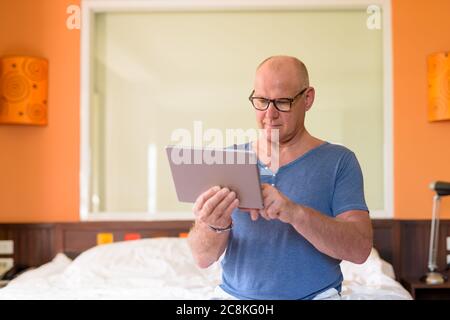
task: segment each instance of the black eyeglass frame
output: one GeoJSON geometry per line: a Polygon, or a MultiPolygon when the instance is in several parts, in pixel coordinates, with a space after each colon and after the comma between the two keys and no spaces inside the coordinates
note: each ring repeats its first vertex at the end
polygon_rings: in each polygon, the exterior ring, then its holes
{"type": "Polygon", "coordinates": [[[292,98],[286,98],[268,99],[264,97],[253,97],[255,90],[253,90],[248,98],[254,108],[259,111],[265,111],[269,108],[271,101],[274,106],[279,112],[287,112],[291,111],[292,106],[293,102],[305,92],[309,87],[307,87],[302,90],[296,95],[292,98]],[[263,109],[256,108],[253,99],[263,99],[267,101],[267,106],[263,109]],[[276,103],[282,101],[280,100],[284,100],[281,102],[288,102],[290,103],[289,110],[283,110],[279,109],[276,103]]]}

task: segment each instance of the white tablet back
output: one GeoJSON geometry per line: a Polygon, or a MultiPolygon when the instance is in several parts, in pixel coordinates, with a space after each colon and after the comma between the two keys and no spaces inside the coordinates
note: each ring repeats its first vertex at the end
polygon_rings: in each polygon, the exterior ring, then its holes
{"type": "Polygon", "coordinates": [[[258,167],[257,162],[256,154],[251,151],[231,149],[205,149],[187,147],[167,146],[166,150],[178,198],[182,202],[195,202],[198,196],[210,188],[217,185],[228,188],[236,193],[240,202],[238,207],[245,208],[253,208],[262,209],[263,205],[258,167]]]}

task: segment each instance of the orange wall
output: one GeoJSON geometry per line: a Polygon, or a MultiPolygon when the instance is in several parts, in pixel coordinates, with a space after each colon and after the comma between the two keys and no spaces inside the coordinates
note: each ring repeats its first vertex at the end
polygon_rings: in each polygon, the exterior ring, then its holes
{"type": "MultiPolygon", "coordinates": [[[[450,0],[394,0],[392,9],[393,13],[393,49],[394,83],[394,154],[395,190],[394,194],[395,218],[416,219],[429,218],[431,214],[433,193],[427,187],[432,180],[440,180],[450,181],[450,121],[437,122],[431,123],[427,121],[427,78],[426,59],[428,54],[435,52],[450,51],[450,0]]],[[[450,197],[444,198],[441,213],[443,217],[450,218],[450,197]]]]}
{"type": "Polygon", "coordinates": [[[49,125],[44,127],[10,126],[0,125],[0,222],[78,221],[79,193],[78,187],[79,157],[79,41],[80,30],[70,31],[65,27],[66,15],[66,7],[70,4],[79,4],[79,0],[0,0],[0,56],[18,54],[41,56],[49,59],[49,125]]]}
{"type": "MultiPolygon", "coordinates": [[[[79,190],[78,186],[79,158],[79,86],[80,74],[79,56],[80,34],[78,30],[70,31],[65,27],[66,9],[69,4],[79,4],[80,0],[0,0],[0,56],[8,54],[28,54],[46,57],[50,61],[49,84],[49,125],[45,127],[0,126],[0,222],[36,222],[79,221],[79,190]]],[[[426,56],[432,52],[450,50],[450,0],[393,0],[394,126],[395,218],[430,218],[432,193],[426,187],[434,179],[450,180],[450,121],[438,123],[428,123],[426,111],[426,56]]],[[[450,199],[444,198],[442,216],[450,218],[450,199]]]]}

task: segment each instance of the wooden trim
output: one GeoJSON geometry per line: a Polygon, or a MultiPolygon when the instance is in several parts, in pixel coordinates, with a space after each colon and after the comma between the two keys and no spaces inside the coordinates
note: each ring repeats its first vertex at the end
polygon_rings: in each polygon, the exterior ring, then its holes
{"type": "Polygon", "coordinates": [[[400,272],[401,272],[402,261],[401,256],[401,226],[400,221],[393,221],[393,241],[392,245],[393,251],[393,259],[391,263],[392,263],[396,276],[397,280],[401,278],[400,272]]]}

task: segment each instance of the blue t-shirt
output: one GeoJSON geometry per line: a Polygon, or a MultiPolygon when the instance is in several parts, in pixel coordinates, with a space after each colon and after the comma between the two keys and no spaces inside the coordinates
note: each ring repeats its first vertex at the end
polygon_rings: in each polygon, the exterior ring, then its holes
{"type": "MultiPolygon", "coordinates": [[[[318,294],[330,288],[335,288],[340,291],[343,278],[339,265],[341,261],[321,253],[289,224],[276,220],[268,221],[261,217],[256,221],[252,221],[249,214],[236,209],[232,214],[233,226],[222,265],[223,271],[221,288],[228,293],[240,299],[311,299],[318,294]]],[[[293,202],[312,208],[332,218],[348,210],[368,210],[364,197],[362,172],[354,153],[345,147],[327,142],[309,151],[295,160],[283,166],[274,174],[258,161],[261,182],[273,185],[293,202]]],[[[249,144],[245,144],[245,149],[249,149],[249,144]]]]}

